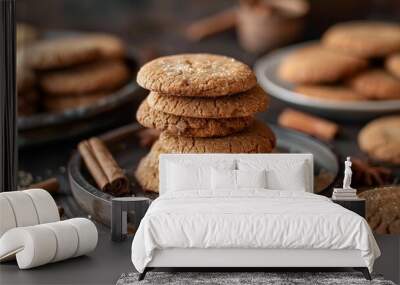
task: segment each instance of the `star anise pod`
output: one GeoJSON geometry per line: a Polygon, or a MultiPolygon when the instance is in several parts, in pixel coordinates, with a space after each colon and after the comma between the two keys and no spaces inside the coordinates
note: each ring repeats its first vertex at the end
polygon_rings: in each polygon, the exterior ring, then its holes
{"type": "Polygon", "coordinates": [[[382,186],[390,183],[390,180],[392,172],[391,169],[384,167],[371,165],[367,162],[356,158],[352,158],[353,182],[354,186],[382,186]]]}

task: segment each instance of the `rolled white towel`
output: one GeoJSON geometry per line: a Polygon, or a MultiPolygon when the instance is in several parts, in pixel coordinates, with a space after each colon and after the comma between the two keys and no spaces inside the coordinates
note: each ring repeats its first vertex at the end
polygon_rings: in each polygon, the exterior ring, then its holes
{"type": "Polygon", "coordinates": [[[15,256],[20,269],[27,269],[43,265],[47,263],[54,262],[86,254],[95,249],[98,239],[98,234],[97,229],[93,222],[87,219],[81,218],[75,218],[73,219],[51,223],[32,226],[14,228],[6,232],[0,239],[0,261],[8,260],[15,256]]]}
{"type": "Polygon", "coordinates": [[[57,206],[51,195],[46,191],[42,189],[30,189],[30,190],[6,192],[0,193],[0,221],[0,237],[8,230],[15,227],[22,227],[35,225],[43,223],[55,222],[60,220],[57,206]]]}
{"type": "Polygon", "coordinates": [[[91,220],[84,218],[75,218],[64,221],[71,224],[75,229],[78,234],[78,246],[76,251],[73,257],[76,257],[85,254],[94,250],[97,244],[98,240],[98,234],[97,229],[95,225],[91,220]]]}
{"type": "Polygon", "coordinates": [[[36,210],[37,216],[38,214],[39,224],[55,222],[60,220],[58,208],[53,198],[46,190],[40,189],[28,189],[21,192],[28,194],[32,200],[36,210]]]}
{"type": "Polygon", "coordinates": [[[0,194],[7,199],[10,203],[15,217],[17,227],[22,227],[35,225],[39,223],[38,215],[37,215],[35,207],[32,200],[29,195],[21,191],[15,191],[11,192],[4,192],[0,194]]]}
{"type": "Polygon", "coordinates": [[[0,237],[7,231],[10,229],[14,228],[17,226],[14,214],[10,202],[4,197],[0,195],[0,237]]]}

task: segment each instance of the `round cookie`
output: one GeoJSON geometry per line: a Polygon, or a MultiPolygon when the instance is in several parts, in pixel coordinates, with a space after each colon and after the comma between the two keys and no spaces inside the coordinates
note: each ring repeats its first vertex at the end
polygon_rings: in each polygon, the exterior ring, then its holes
{"type": "Polygon", "coordinates": [[[82,36],[84,40],[98,47],[100,54],[101,59],[120,59],[126,56],[126,46],[124,42],[119,38],[113,35],[108,34],[104,34],[98,33],[100,34],[89,34],[82,36]]]}
{"type": "Polygon", "coordinates": [[[144,65],[139,71],[137,77],[137,82],[144,88],[160,93],[177,96],[187,96],[212,97],[228,95],[243,92],[250,89],[256,85],[257,81],[255,76],[249,66],[232,58],[220,55],[206,54],[183,54],[170,56],[161,57],[151,61],[144,65]]]}
{"type": "Polygon", "coordinates": [[[137,168],[134,173],[137,180],[141,186],[145,191],[149,191],[159,193],[159,172],[158,168],[159,162],[159,154],[166,152],[162,148],[160,143],[157,140],[153,145],[149,153],[143,158],[140,161],[137,168]]]}
{"type": "Polygon", "coordinates": [[[124,56],[125,52],[125,48],[122,42],[117,38],[111,35],[95,34],[87,34],[89,35],[84,35],[65,37],[45,40],[37,43],[30,47],[27,52],[30,56],[26,58],[28,63],[33,69],[44,70],[69,67],[74,65],[86,63],[98,59],[120,58],[124,56]]]}
{"type": "Polygon", "coordinates": [[[400,50],[400,25],[395,23],[390,23],[371,21],[354,21],[335,25],[326,31],[322,39],[323,44],[330,48],[362,58],[381,57],[400,50]]]}
{"type": "Polygon", "coordinates": [[[289,82],[301,84],[313,84],[334,82],[353,74],[363,69],[368,65],[367,61],[333,51],[323,47],[323,46],[316,44],[296,50],[285,58],[283,60],[278,70],[278,75],[280,78],[289,82]]]}
{"type": "Polygon", "coordinates": [[[374,231],[380,234],[400,234],[400,207],[398,206],[400,203],[400,187],[392,186],[394,187],[388,187],[378,188],[362,192],[363,193],[358,194],[359,197],[366,199],[366,203],[367,209],[366,208],[367,219],[370,226],[374,231]]]}
{"type": "Polygon", "coordinates": [[[41,87],[47,94],[55,96],[74,95],[101,92],[118,88],[128,80],[129,76],[129,70],[122,60],[108,60],[104,61],[100,61],[63,70],[48,72],[41,76],[39,83],[41,87]]]}
{"type": "Polygon", "coordinates": [[[386,59],[385,64],[386,69],[399,79],[400,79],[400,53],[398,53],[390,56],[386,59]]]}
{"type": "Polygon", "coordinates": [[[192,138],[173,135],[167,132],[162,132],[159,139],[163,149],[170,153],[269,153],[274,149],[276,142],[275,136],[271,129],[263,123],[259,121],[255,121],[250,127],[238,133],[229,136],[216,138],[192,138]]]}
{"type": "Polygon", "coordinates": [[[268,97],[261,87],[257,86],[248,91],[230,96],[209,98],[180,97],[164,95],[156,92],[151,92],[147,98],[148,105],[157,110],[173,115],[200,118],[226,118],[245,117],[253,115],[255,113],[265,111],[268,105],[268,97]]]}
{"type": "Polygon", "coordinates": [[[316,85],[300,85],[295,87],[294,91],[303,95],[317,100],[330,101],[356,101],[365,100],[365,97],[359,94],[350,88],[344,86],[316,85]]]}
{"type": "Polygon", "coordinates": [[[63,96],[55,97],[45,96],[42,101],[45,109],[51,112],[62,112],[69,109],[75,109],[73,108],[83,107],[91,105],[95,103],[101,99],[109,96],[109,93],[95,93],[93,94],[87,94],[83,96],[63,96]]]}
{"type": "Polygon", "coordinates": [[[217,119],[197,118],[172,115],[157,110],[149,106],[146,100],[144,100],[138,109],[136,116],[139,123],[148,128],[155,128],[162,131],[167,131],[176,135],[192,137],[218,137],[232,134],[242,130],[250,125],[254,119],[252,116],[236,118],[217,119]]]}
{"type": "Polygon", "coordinates": [[[400,164],[400,115],[390,116],[384,117],[374,120],[366,125],[360,132],[358,138],[358,142],[361,149],[374,159],[395,164],[400,164]]]}
{"type": "Polygon", "coordinates": [[[400,98],[400,80],[396,78],[384,70],[382,69],[371,69],[356,75],[352,78],[349,81],[350,86],[357,92],[367,98],[374,99],[396,99],[400,98]]]}

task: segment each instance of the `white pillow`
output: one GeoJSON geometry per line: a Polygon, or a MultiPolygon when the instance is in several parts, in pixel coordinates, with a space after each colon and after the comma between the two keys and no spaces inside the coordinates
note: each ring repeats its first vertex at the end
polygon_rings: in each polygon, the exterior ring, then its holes
{"type": "Polygon", "coordinates": [[[214,190],[222,189],[227,190],[235,190],[236,188],[236,170],[211,168],[211,189],[214,190]]]}
{"type": "Polygon", "coordinates": [[[209,180],[210,172],[210,167],[201,166],[197,166],[191,165],[189,166],[181,164],[172,163],[168,163],[168,169],[167,188],[171,191],[183,191],[193,189],[210,189],[210,178],[209,180]]]}
{"type": "Polygon", "coordinates": [[[236,179],[237,187],[238,189],[243,188],[267,188],[267,171],[264,169],[260,170],[236,170],[236,179]]]}
{"type": "Polygon", "coordinates": [[[227,190],[239,190],[243,188],[266,188],[267,186],[266,170],[265,169],[257,171],[258,170],[249,170],[251,171],[243,170],[239,170],[219,169],[211,168],[211,186],[212,190],[216,190],[220,189],[227,190]]]}
{"type": "Polygon", "coordinates": [[[249,161],[243,160],[238,160],[238,170],[259,170],[266,169],[267,173],[267,188],[273,190],[278,190],[301,191],[305,192],[308,184],[306,176],[306,163],[302,160],[268,160],[270,161],[256,160],[249,161]]]}

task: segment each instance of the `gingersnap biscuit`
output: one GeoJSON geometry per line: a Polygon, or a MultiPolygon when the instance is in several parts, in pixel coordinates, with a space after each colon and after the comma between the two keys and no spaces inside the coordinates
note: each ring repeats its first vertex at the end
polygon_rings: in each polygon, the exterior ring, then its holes
{"type": "Polygon", "coordinates": [[[126,56],[126,46],[124,42],[119,38],[113,35],[97,33],[98,34],[88,34],[84,36],[84,40],[90,43],[95,46],[97,46],[100,52],[100,57],[103,59],[120,59],[126,56]]]}
{"type": "Polygon", "coordinates": [[[144,65],[139,71],[137,77],[137,81],[139,85],[145,88],[159,93],[177,96],[189,96],[212,97],[228,95],[245,91],[254,87],[257,82],[256,78],[250,67],[243,63],[232,58],[220,55],[206,54],[182,54],[157,58],[144,65]]]}
{"type": "Polygon", "coordinates": [[[352,22],[342,23],[335,25],[326,31],[322,39],[323,44],[328,47],[348,54],[362,58],[381,57],[400,50],[400,25],[395,23],[390,23],[371,21],[354,21],[352,22]]]}
{"type": "Polygon", "coordinates": [[[362,192],[363,193],[358,194],[358,197],[366,199],[366,210],[367,220],[370,226],[376,233],[383,234],[400,234],[400,187],[396,186],[388,187],[378,188],[362,192]]]}
{"type": "Polygon", "coordinates": [[[359,94],[355,91],[345,86],[315,85],[300,85],[295,87],[294,91],[303,95],[317,100],[330,101],[356,101],[365,100],[365,97],[359,94]]]}
{"type": "Polygon", "coordinates": [[[137,168],[134,173],[137,180],[141,186],[145,191],[149,191],[159,193],[159,155],[165,152],[158,140],[153,145],[149,153],[143,158],[140,161],[137,168]]]}
{"type": "Polygon", "coordinates": [[[165,113],[150,107],[145,99],[139,107],[136,116],[139,123],[148,128],[155,128],[162,131],[167,131],[176,135],[192,137],[215,137],[226,136],[242,130],[250,125],[254,119],[252,116],[237,118],[213,119],[178,116],[165,113]]]}
{"type": "Polygon", "coordinates": [[[400,164],[400,115],[395,115],[391,116],[388,116],[376,119],[366,125],[360,132],[358,138],[358,142],[361,149],[371,157],[377,160],[394,163],[395,164],[400,164]]]}
{"type": "Polygon", "coordinates": [[[388,71],[393,75],[400,79],[400,53],[396,53],[388,57],[385,62],[385,66],[388,71]]]}
{"type": "Polygon", "coordinates": [[[151,92],[147,98],[147,101],[150,107],[163,112],[179,116],[184,116],[198,118],[226,118],[247,117],[253,115],[254,113],[266,111],[269,101],[267,96],[263,89],[257,85],[257,86],[245,92],[229,96],[209,98],[205,97],[186,97],[168,96],[155,92],[151,92]]]}
{"type": "Polygon", "coordinates": [[[278,76],[282,79],[292,83],[307,84],[327,83],[337,81],[363,69],[367,66],[367,61],[333,51],[326,48],[318,44],[314,44],[297,50],[287,56],[282,62],[278,70],[278,76]]]}
{"type": "Polygon", "coordinates": [[[256,120],[250,127],[242,131],[229,136],[214,138],[194,138],[178,136],[172,134],[168,132],[162,132],[159,139],[162,146],[168,153],[269,153],[274,149],[276,142],[275,136],[271,129],[264,123],[256,120]]]}
{"type": "Polygon", "coordinates": [[[394,76],[382,69],[372,69],[360,73],[356,75],[352,78],[349,81],[350,86],[357,92],[367,98],[374,99],[380,99],[385,100],[392,99],[396,99],[400,98],[400,80],[394,77],[394,76]]]}
{"type": "Polygon", "coordinates": [[[129,69],[122,60],[107,60],[105,61],[98,61],[62,70],[47,72],[40,77],[39,83],[42,89],[48,94],[54,96],[74,95],[91,93],[102,92],[115,89],[122,86],[129,79],[129,69]]]}
{"type": "Polygon", "coordinates": [[[46,110],[52,112],[61,112],[70,109],[81,107],[89,106],[95,103],[103,98],[110,96],[110,93],[96,93],[92,94],[87,94],[83,96],[60,96],[56,97],[46,96],[43,99],[43,105],[46,110]]]}
{"type": "Polygon", "coordinates": [[[87,34],[89,35],[82,35],[65,37],[45,40],[37,43],[30,47],[27,52],[29,55],[26,60],[33,69],[44,70],[69,67],[74,65],[86,63],[99,59],[121,58],[125,53],[125,48],[122,42],[116,37],[109,35],[87,34]]]}

